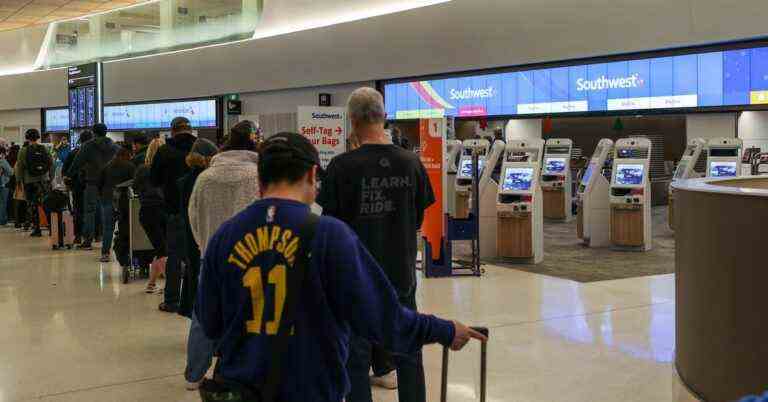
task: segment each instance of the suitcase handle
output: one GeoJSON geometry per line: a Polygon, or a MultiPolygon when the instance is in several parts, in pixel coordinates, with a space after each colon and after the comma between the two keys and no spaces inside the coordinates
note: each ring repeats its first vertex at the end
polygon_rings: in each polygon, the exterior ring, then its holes
{"type": "MultiPolygon", "coordinates": [[[[480,402],[486,402],[487,382],[487,342],[481,342],[481,360],[480,362],[481,366],[480,402]]],[[[442,366],[441,395],[440,402],[447,402],[448,367],[449,359],[449,347],[443,347],[442,366]]],[[[489,329],[486,327],[469,327],[472,329],[482,334],[487,337],[489,337],[489,329]]]]}

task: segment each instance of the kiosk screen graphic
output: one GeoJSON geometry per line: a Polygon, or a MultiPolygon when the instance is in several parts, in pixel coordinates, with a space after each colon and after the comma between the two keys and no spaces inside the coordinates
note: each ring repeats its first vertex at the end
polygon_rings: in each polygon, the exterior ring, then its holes
{"type": "Polygon", "coordinates": [[[590,163],[587,168],[582,178],[581,183],[583,186],[587,186],[591,177],[593,173],[594,168],[594,164],[590,163]]]}
{"type": "MultiPolygon", "coordinates": [[[[462,159],[459,174],[459,178],[465,178],[463,179],[472,178],[472,159],[462,159]]],[[[482,175],[485,160],[481,159],[478,159],[478,175],[482,175]]]]}
{"type": "Polygon", "coordinates": [[[736,177],[737,173],[737,162],[712,162],[710,165],[710,177],[736,177]]]}
{"type": "Polygon", "coordinates": [[[523,168],[507,167],[504,173],[504,179],[502,185],[502,191],[529,191],[531,187],[533,178],[533,168],[523,168]]]}
{"type": "Polygon", "coordinates": [[[620,164],[617,166],[616,177],[616,184],[621,185],[634,186],[643,184],[644,169],[644,165],[640,164],[620,164]]]}
{"type": "Polygon", "coordinates": [[[546,166],[545,168],[547,173],[552,174],[560,174],[564,172],[566,165],[566,158],[548,158],[546,161],[546,166]]]}

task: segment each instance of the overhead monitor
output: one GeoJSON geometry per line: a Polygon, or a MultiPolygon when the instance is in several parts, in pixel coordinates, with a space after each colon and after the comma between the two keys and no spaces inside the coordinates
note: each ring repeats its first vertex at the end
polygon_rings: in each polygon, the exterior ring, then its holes
{"type": "Polygon", "coordinates": [[[545,68],[511,67],[506,71],[469,74],[417,80],[395,80],[384,83],[387,116],[397,119],[491,116],[540,115],[575,113],[602,113],[614,111],[631,111],[741,107],[768,104],[768,47],[757,43],[751,46],[735,44],[666,52],[658,57],[640,56],[605,57],[589,63],[564,62],[559,66],[545,68]]]}
{"type": "Polygon", "coordinates": [[[566,167],[566,158],[547,158],[545,162],[545,169],[546,173],[551,174],[561,174],[565,171],[566,167]]]}
{"type": "Polygon", "coordinates": [[[737,177],[737,162],[732,162],[728,161],[724,162],[717,162],[713,161],[710,165],[710,177],[737,177]]]}
{"type": "Polygon", "coordinates": [[[68,108],[57,108],[53,109],[45,109],[43,117],[43,132],[65,132],[69,130],[69,112],[68,108]]]}
{"type": "Polygon", "coordinates": [[[643,184],[644,172],[644,165],[640,164],[618,164],[616,171],[615,181],[617,185],[634,186],[643,184]]]}
{"type": "Polygon", "coordinates": [[[592,175],[595,167],[595,163],[590,163],[587,168],[582,178],[581,183],[582,185],[587,186],[592,175]]]}
{"type": "MultiPolygon", "coordinates": [[[[472,159],[468,158],[461,159],[461,165],[459,171],[458,177],[466,179],[467,178],[472,178],[473,173],[472,170],[473,165],[472,164],[472,159]]],[[[481,175],[483,170],[485,159],[478,159],[478,175],[481,175]]]]}
{"type": "Polygon", "coordinates": [[[91,63],[85,65],[69,67],[67,71],[68,73],[68,95],[69,117],[69,129],[81,129],[93,127],[97,123],[101,122],[102,118],[102,67],[101,63],[91,63]]]}
{"type": "Polygon", "coordinates": [[[105,122],[111,131],[112,130],[168,129],[172,120],[176,117],[185,117],[189,119],[193,128],[214,128],[218,127],[216,99],[164,102],[157,102],[134,104],[112,105],[105,107],[105,122]]]}
{"type": "Polygon", "coordinates": [[[507,167],[504,173],[504,179],[502,183],[502,191],[529,191],[532,184],[534,168],[529,167],[507,167]]]}

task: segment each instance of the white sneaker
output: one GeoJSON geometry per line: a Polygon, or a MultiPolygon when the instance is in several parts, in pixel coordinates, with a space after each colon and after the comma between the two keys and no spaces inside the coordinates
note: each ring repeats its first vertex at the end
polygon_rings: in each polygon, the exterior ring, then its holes
{"type": "Polygon", "coordinates": [[[190,391],[194,391],[198,390],[202,382],[202,380],[198,382],[186,382],[186,387],[185,385],[186,390],[190,391]]]}
{"type": "Polygon", "coordinates": [[[398,389],[397,375],[395,369],[387,374],[380,376],[371,376],[370,381],[371,385],[390,390],[398,389]]]}

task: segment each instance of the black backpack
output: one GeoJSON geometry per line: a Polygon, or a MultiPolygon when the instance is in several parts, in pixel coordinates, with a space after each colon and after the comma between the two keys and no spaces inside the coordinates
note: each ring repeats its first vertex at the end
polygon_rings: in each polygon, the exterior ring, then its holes
{"type": "Polygon", "coordinates": [[[49,173],[52,161],[45,146],[37,144],[29,145],[27,152],[26,159],[27,170],[30,176],[36,177],[38,176],[42,176],[49,173]]]}

